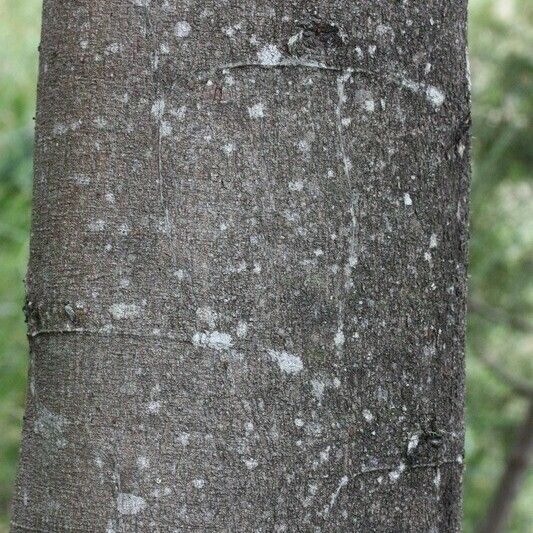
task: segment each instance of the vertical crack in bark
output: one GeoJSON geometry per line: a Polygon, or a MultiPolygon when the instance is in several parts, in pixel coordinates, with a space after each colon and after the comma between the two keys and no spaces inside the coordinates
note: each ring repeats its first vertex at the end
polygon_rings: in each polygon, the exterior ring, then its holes
{"type": "MultiPolygon", "coordinates": [[[[356,244],[357,222],[356,216],[357,196],[352,190],[349,210],[350,218],[350,224],[348,240],[348,258],[343,270],[344,289],[339,286],[337,330],[335,337],[336,352],[339,357],[343,352],[344,338],[345,293],[352,285],[351,277],[352,270],[356,262],[356,244]]],[[[353,69],[349,68],[343,71],[337,78],[337,105],[335,109],[339,148],[340,155],[342,159],[342,167],[347,187],[351,192],[351,171],[352,165],[347,153],[342,123],[344,104],[346,101],[345,86],[347,81],[351,79],[353,73],[353,69]]]]}

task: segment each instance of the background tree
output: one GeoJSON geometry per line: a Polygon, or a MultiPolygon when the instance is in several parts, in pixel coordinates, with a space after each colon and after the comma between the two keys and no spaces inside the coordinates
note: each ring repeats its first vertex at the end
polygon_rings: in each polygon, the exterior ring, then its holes
{"type": "MultiPolygon", "coordinates": [[[[13,324],[2,329],[3,376],[6,384],[2,388],[2,425],[14,429],[1,435],[3,452],[15,455],[18,417],[12,406],[21,404],[20,388],[11,385],[22,382],[24,373],[22,359],[12,355],[24,352],[21,323],[17,319],[17,293],[13,291],[24,267],[24,209],[28,196],[28,158],[19,148],[18,137],[11,135],[2,139],[2,154],[10,154],[10,163],[2,165],[2,219],[6,221],[2,227],[2,246],[9,260],[1,262],[4,302],[2,324],[13,324]]],[[[498,72],[501,63],[511,56],[518,58],[512,80],[527,83],[528,62],[519,59],[527,56],[528,21],[527,4],[507,2],[505,12],[487,9],[499,3],[474,1],[472,15],[472,65],[474,73],[474,126],[478,125],[476,161],[484,161],[484,147],[491,141],[489,124],[498,116],[506,94],[493,72],[498,72]],[[498,45],[489,47],[478,39],[478,35],[498,45]],[[483,34],[475,31],[484,27],[483,34]]],[[[484,367],[472,359],[469,368],[471,399],[476,404],[469,411],[469,439],[467,443],[466,530],[474,523],[488,501],[486,495],[494,484],[507,442],[512,440],[512,429],[521,415],[521,403],[511,395],[505,385],[500,385],[484,367]]],[[[503,285],[485,283],[481,294],[484,298],[493,288],[503,295],[516,280],[517,286],[524,287],[524,263],[521,258],[527,257],[528,227],[518,222],[524,219],[529,184],[525,181],[526,173],[520,173],[518,165],[511,165],[513,180],[504,179],[497,189],[511,201],[501,202],[501,193],[484,197],[489,213],[492,205],[493,216],[486,222],[476,224],[478,210],[475,199],[482,196],[478,187],[474,186],[474,217],[473,236],[485,235],[485,254],[474,254],[471,271],[474,283],[480,286],[480,281],[492,277],[492,271],[482,265],[492,262],[492,255],[486,252],[495,248],[507,266],[497,274],[506,281],[503,285]]],[[[24,73],[20,66],[25,50],[32,47],[32,39],[19,37],[35,28],[31,17],[16,30],[16,23],[24,11],[30,17],[34,4],[3,1],[2,9],[9,14],[1,20],[10,20],[9,31],[2,31],[4,59],[0,65],[9,73],[16,71],[14,64],[24,73]]],[[[14,80],[5,75],[0,80],[10,80],[10,84],[2,86],[3,109],[8,110],[2,117],[3,132],[17,124],[25,125],[31,114],[31,78],[22,76],[14,80]]],[[[477,325],[471,329],[470,339],[485,339],[484,346],[494,353],[500,337],[513,338],[512,358],[507,357],[504,364],[514,367],[527,352],[527,340],[519,333],[511,334],[504,323],[495,329],[486,321],[476,319],[475,324],[484,324],[482,331],[477,325]]],[[[514,101],[514,114],[505,114],[509,127],[519,126],[522,138],[527,138],[527,86],[522,83],[524,97],[514,101]]],[[[511,531],[524,531],[527,523],[527,493],[531,486],[529,482],[515,510],[511,531]]],[[[526,301],[531,291],[514,291],[504,303],[526,301]]],[[[501,160],[512,160],[520,151],[513,139],[511,145],[517,148],[500,152],[501,160]]],[[[12,469],[1,469],[4,501],[12,469]]],[[[522,315],[526,307],[512,305],[513,317],[522,315]]],[[[1,461],[4,466],[13,465],[13,460],[1,461]]],[[[491,305],[501,302],[489,299],[491,305]]],[[[528,372],[527,365],[520,372],[528,372]]]]}

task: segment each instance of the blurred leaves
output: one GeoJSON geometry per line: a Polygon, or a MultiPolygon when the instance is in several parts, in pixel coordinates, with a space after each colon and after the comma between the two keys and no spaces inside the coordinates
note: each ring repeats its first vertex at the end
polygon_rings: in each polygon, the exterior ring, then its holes
{"type": "MultiPolygon", "coordinates": [[[[473,531],[484,515],[514,440],[516,429],[525,415],[527,401],[518,395],[483,362],[482,358],[493,360],[508,373],[530,383],[533,378],[533,341],[531,333],[533,306],[533,185],[531,173],[533,166],[533,127],[531,122],[533,109],[533,3],[523,0],[472,0],[470,4],[470,53],[472,74],[473,130],[473,165],[471,209],[470,272],[470,299],[473,303],[469,317],[467,343],[467,424],[465,494],[465,532],[473,531]]],[[[533,494],[533,480],[530,474],[515,506],[509,531],[524,532],[533,530],[532,498],[533,494]]]]}
{"type": "Polygon", "coordinates": [[[32,173],[33,121],[37,67],[37,51],[41,1],[0,0],[0,239],[0,484],[0,531],[7,531],[7,513],[17,462],[25,393],[27,344],[25,334],[25,325],[21,313],[24,297],[23,280],[26,268],[29,230],[32,173]]]}

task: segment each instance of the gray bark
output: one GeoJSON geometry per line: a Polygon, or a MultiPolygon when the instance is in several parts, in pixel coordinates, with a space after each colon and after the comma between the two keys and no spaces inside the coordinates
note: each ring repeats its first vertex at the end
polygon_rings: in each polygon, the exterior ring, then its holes
{"type": "Polygon", "coordinates": [[[463,437],[463,360],[469,105],[465,52],[466,2],[350,2],[346,0],[296,1],[45,0],[38,100],[33,222],[26,308],[30,343],[30,373],[19,477],[13,507],[13,531],[454,531],[459,530],[463,437]]]}

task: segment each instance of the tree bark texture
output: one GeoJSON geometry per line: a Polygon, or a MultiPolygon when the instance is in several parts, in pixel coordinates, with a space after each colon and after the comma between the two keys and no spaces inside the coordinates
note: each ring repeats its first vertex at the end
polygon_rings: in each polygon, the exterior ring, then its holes
{"type": "Polygon", "coordinates": [[[13,531],[378,531],[455,531],[459,529],[463,439],[463,356],[469,116],[464,1],[398,2],[301,1],[45,0],[38,100],[33,222],[26,308],[30,343],[30,373],[19,477],[13,507],[13,531]]]}

